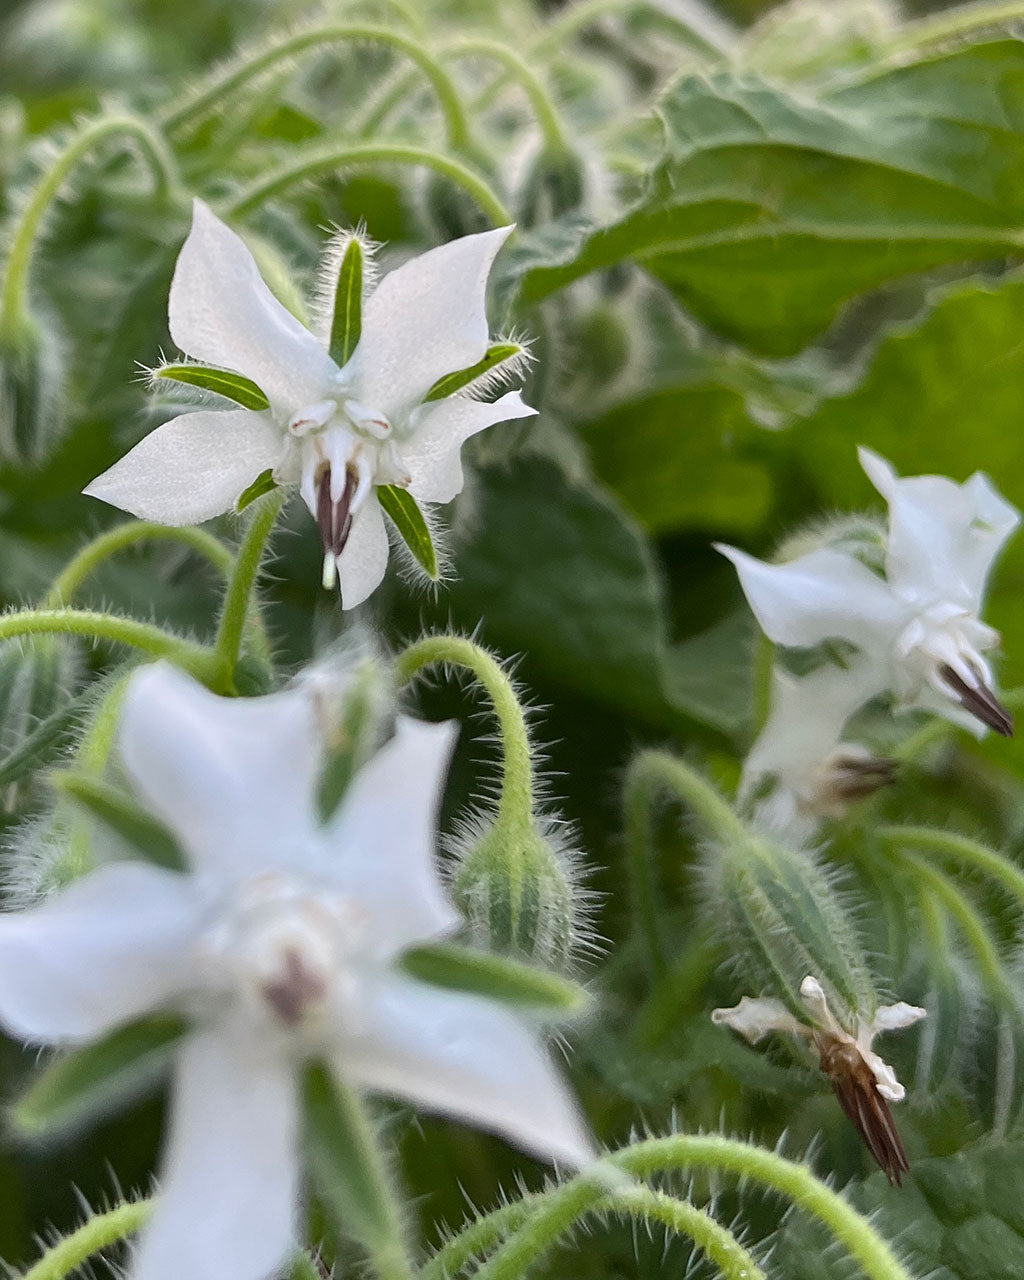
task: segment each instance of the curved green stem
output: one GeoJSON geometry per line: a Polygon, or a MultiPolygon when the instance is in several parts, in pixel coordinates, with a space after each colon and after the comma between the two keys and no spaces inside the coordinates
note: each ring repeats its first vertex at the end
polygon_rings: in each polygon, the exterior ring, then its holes
{"type": "Polygon", "coordinates": [[[98,536],[78,552],[55,580],[44,600],[44,608],[57,609],[67,604],[83,581],[105,560],[141,542],[156,540],[166,540],[180,543],[202,556],[225,578],[229,578],[234,562],[234,556],[218,539],[204,530],[192,527],[172,527],[144,521],[132,521],[121,525],[98,536]]]}
{"type": "Polygon", "coordinates": [[[235,669],[239,660],[244,632],[250,609],[254,589],[270,536],[285,501],[286,490],[278,488],[254,505],[251,518],[233,567],[223,605],[212,657],[219,691],[233,692],[235,669]]]}
{"type": "Polygon", "coordinates": [[[79,1228],[50,1247],[43,1256],[22,1276],[21,1280],[63,1280],[98,1252],[125,1239],[143,1226],[152,1210],[153,1199],[122,1204],[109,1211],[93,1215],[79,1228]]]}
{"type": "Polygon", "coordinates": [[[138,649],[159,658],[167,658],[206,683],[212,675],[212,654],[202,646],[176,637],[156,626],[133,619],[85,610],[61,609],[57,610],[21,611],[0,615],[0,640],[31,634],[70,634],[90,639],[110,641],[138,649]]]}
{"type": "Polygon", "coordinates": [[[535,795],[532,754],[525,716],[511,681],[499,663],[482,647],[463,637],[442,635],[426,637],[408,646],[396,659],[396,673],[399,683],[407,683],[426,667],[438,664],[463,668],[470,671],[487,692],[499,723],[503,755],[503,764],[496,822],[510,826],[522,825],[525,830],[532,829],[535,795]]]}
{"type": "Polygon", "coordinates": [[[41,224],[50,206],[75,166],[99,144],[111,137],[121,135],[136,143],[154,174],[156,195],[165,196],[177,188],[177,171],[173,157],[161,138],[145,120],[129,115],[112,115],[95,121],[80,129],[70,140],[40,179],[21,211],[8,243],[5,274],[0,292],[0,337],[13,336],[24,320],[29,275],[41,224]]]}
{"type": "Polygon", "coordinates": [[[567,147],[565,133],[554,101],[539,77],[525,60],[513,49],[500,41],[482,37],[469,37],[459,40],[441,51],[441,58],[484,57],[501,63],[510,78],[520,85],[529,101],[547,146],[552,151],[564,151],[567,147]]]}
{"type": "Polygon", "coordinates": [[[1024,0],[996,0],[990,3],[972,3],[948,10],[902,25],[887,46],[887,50],[900,51],[912,50],[926,44],[939,43],[989,27],[999,26],[1024,19],[1024,0]]]}
{"type": "Polygon", "coordinates": [[[162,123],[167,130],[179,129],[209,112],[256,77],[277,65],[309,49],[353,41],[381,43],[404,55],[416,63],[433,87],[444,115],[447,140],[454,150],[464,150],[471,144],[468,118],[455,85],[442,66],[425,48],[421,40],[391,28],[370,24],[332,24],[295,34],[246,61],[228,68],[215,77],[208,85],[179,106],[163,114],[162,123]]]}
{"type": "Polygon", "coordinates": [[[875,832],[882,841],[908,849],[930,852],[976,870],[996,881],[1014,898],[1018,907],[1024,912],[1024,873],[1008,859],[980,842],[951,832],[923,827],[909,826],[885,826],[875,832]]]}
{"type": "Polygon", "coordinates": [[[222,213],[227,219],[243,217],[255,208],[295,184],[323,171],[375,163],[426,166],[448,178],[473,198],[494,226],[507,225],[513,218],[499,198],[480,176],[461,162],[426,148],[389,143],[379,144],[368,143],[324,149],[320,148],[299,157],[286,166],[248,186],[223,208],[222,213]]]}

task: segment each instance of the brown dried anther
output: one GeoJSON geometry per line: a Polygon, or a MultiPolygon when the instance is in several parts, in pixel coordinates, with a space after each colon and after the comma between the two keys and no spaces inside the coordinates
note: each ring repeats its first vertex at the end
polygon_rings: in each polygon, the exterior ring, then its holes
{"type": "Polygon", "coordinates": [[[979,679],[977,686],[972,688],[949,664],[943,664],[938,672],[955,697],[965,709],[994,731],[1006,737],[1012,737],[1014,733],[1014,721],[1012,715],[995,697],[992,691],[979,679]]]}
{"type": "Polygon", "coordinates": [[[909,1162],[888,1102],[878,1090],[875,1075],[855,1042],[837,1039],[826,1033],[815,1033],[814,1038],[819,1055],[821,1069],[829,1078],[840,1105],[892,1185],[902,1185],[902,1176],[909,1172],[909,1162]]]}

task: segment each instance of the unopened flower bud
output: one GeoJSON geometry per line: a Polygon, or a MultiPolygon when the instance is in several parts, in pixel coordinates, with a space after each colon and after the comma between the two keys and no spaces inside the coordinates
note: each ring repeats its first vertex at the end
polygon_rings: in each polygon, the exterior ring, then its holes
{"type": "MultiPolygon", "coordinates": [[[[77,682],[78,668],[75,652],[66,640],[51,636],[39,636],[29,640],[13,640],[0,644],[0,762],[9,758],[41,724],[69,699],[77,682]]],[[[19,801],[21,783],[0,788],[0,800],[5,809],[11,810],[19,801]]]]}
{"type": "Polygon", "coordinates": [[[568,146],[556,147],[546,146],[534,157],[527,171],[519,196],[519,217],[524,225],[532,226],[551,221],[565,214],[578,211],[583,203],[585,188],[585,169],[581,157],[568,146]]]}

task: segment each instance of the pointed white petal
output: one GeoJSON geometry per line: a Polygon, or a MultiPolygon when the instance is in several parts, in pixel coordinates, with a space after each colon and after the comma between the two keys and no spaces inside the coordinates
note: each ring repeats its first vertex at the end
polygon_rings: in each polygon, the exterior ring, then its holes
{"type": "Polygon", "coordinates": [[[875,1087],[879,1094],[889,1102],[902,1102],[907,1094],[905,1089],[896,1076],[892,1067],[888,1064],[875,1052],[862,1050],[862,1055],[866,1064],[873,1073],[875,1080],[875,1087]]]}
{"type": "Polygon", "coordinates": [[[489,334],[485,306],[487,280],[494,258],[513,228],[507,227],[460,238],[410,260],[384,277],[364,305],[360,343],[349,364],[353,375],[353,397],[391,418],[417,404],[438,379],[479,362],[486,353],[489,334]]]}
{"type": "Polygon", "coordinates": [[[288,865],[301,856],[312,821],[312,797],[319,764],[319,742],[312,701],[305,691],[294,689],[258,698],[219,698],[169,664],[156,663],[134,674],[124,703],[118,744],[123,762],[144,803],[177,833],[197,866],[235,876],[288,865]]]}
{"type": "Polygon", "coordinates": [[[778,1033],[806,1036],[809,1030],[779,1000],[770,998],[753,998],[744,996],[734,1007],[714,1009],[711,1014],[711,1021],[717,1025],[724,1025],[741,1035],[753,1045],[769,1034],[778,1033]]]}
{"type": "Polygon", "coordinates": [[[816,550],[785,564],[769,564],[729,546],[716,543],[717,549],[736,565],[746,598],[764,632],[776,643],[791,647],[812,647],[828,639],[842,639],[856,645],[871,655],[884,655],[906,619],[906,607],[893,594],[885,582],[853,557],[828,548],[816,550]]]}
{"type": "Polygon", "coordinates": [[[91,1039],[174,1000],[190,983],[192,946],[201,926],[201,909],[190,878],[142,863],[124,862],[102,866],[39,907],[0,916],[0,1023],[14,1035],[33,1042],[68,1043],[91,1039]]]}
{"type": "Polygon", "coordinates": [[[899,1002],[892,1005],[883,1005],[878,1008],[871,1025],[871,1036],[893,1030],[901,1029],[913,1025],[928,1015],[926,1009],[903,1002],[899,1002]]]}
{"type": "Polygon", "coordinates": [[[400,454],[413,478],[408,490],[419,502],[448,503],[461,491],[464,482],[460,453],[463,443],[472,436],[496,423],[532,416],[538,411],[523,403],[519,391],[511,391],[492,403],[454,396],[426,408],[409,440],[401,445],[400,454]]]}
{"type": "Polygon", "coordinates": [[[826,995],[820,981],[812,975],[808,975],[801,981],[800,994],[802,999],[810,1014],[820,1026],[830,1030],[841,1030],[829,1007],[826,995]]]}
{"type": "Polygon", "coordinates": [[[200,411],[183,414],[156,428],[108,470],[92,481],[83,492],[140,518],[176,526],[200,523],[230,510],[240,495],[261,472],[276,465],[284,448],[282,437],[268,413],[239,410],[200,411]]]}
{"type": "Polygon", "coordinates": [[[343,610],[354,608],[370,596],[383,579],[389,556],[389,541],[380,505],[375,492],[370,492],[354,518],[351,532],[337,563],[343,610]]]}
{"type": "Polygon", "coordinates": [[[192,1034],[180,1050],[172,1095],[170,1129],[161,1172],[161,1188],[155,1212],[140,1241],[131,1274],[133,1280],[263,1280],[275,1274],[297,1241],[298,1161],[298,1114],[295,1084],[288,1066],[270,1055],[259,1038],[230,1025],[192,1034]]]}
{"type": "Polygon", "coordinates": [[[183,351],[199,360],[236,371],[257,382],[279,414],[291,415],[309,404],[323,400],[330,387],[337,368],[312,334],[276,299],[264,281],[248,248],[201,200],[194,201],[192,228],[179,256],[170,291],[169,316],[171,337],[183,351]]]}
{"type": "Polygon", "coordinates": [[[385,974],[364,989],[357,1015],[358,1023],[343,1036],[336,1055],[340,1073],[369,1090],[393,1095],[419,1106],[486,1128],[540,1157],[580,1167],[594,1159],[594,1149],[576,1105],[535,1032],[515,1014],[487,999],[439,989],[394,974],[385,974]]]}
{"type": "Polygon", "coordinates": [[[398,716],[395,736],[379,750],[356,776],[329,830],[330,849],[336,851],[335,874],[347,893],[367,907],[374,919],[373,947],[379,956],[390,956],[414,943],[449,932],[460,920],[444,889],[436,853],[438,813],[457,730],[455,723],[430,724],[398,716]]]}

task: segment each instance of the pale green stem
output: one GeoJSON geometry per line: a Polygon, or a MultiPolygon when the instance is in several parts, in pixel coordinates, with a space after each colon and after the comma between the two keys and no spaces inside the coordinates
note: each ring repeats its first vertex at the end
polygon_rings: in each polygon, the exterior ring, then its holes
{"type": "Polygon", "coordinates": [[[532,755],[525,716],[511,681],[499,663],[482,647],[463,637],[441,635],[425,637],[406,648],[396,659],[396,675],[400,683],[408,682],[430,665],[439,665],[459,667],[470,671],[487,692],[499,724],[503,755],[502,773],[496,821],[506,826],[532,830],[535,796],[532,755]]]}
{"type": "Polygon", "coordinates": [[[898,845],[905,849],[915,849],[926,853],[930,852],[976,870],[996,881],[1014,898],[1019,909],[1024,910],[1024,873],[1008,859],[978,841],[951,832],[923,827],[905,826],[886,826],[877,830],[876,835],[885,842],[898,845]]]}
{"type": "Polygon", "coordinates": [[[166,540],[182,544],[203,557],[225,578],[229,578],[234,562],[234,556],[219,540],[202,529],[191,527],[172,527],[144,521],[127,522],[98,536],[76,554],[56,579],[44,600],[44,608],[56,609],[68,604],[83,581],[105,560],[141,542],[157,540],[166,540]]]}
{"type": "Polygon", "coordinates": [[[219,690],[226,693],[234,690],[234,675],[241,651],[243,636],[251,608],[253,593],[271,533],[284,504],[287,490],[278,488],[260,500],[253,508],[249,524],[235,560],[224,601],[213,652],[213,658],[219,690]]]}
{"type": "Polygon", "coordinates": [[[368,24],[334,24],[296,34],[267,49],[247,61],[229,68],[214,78],[211,83],[177,108],[164,113],[162,123],[167,130],[178,129],[207,114],[226,98],[234,94],[250,81],[278,64],[312,48],[355,41],[381,43],[406,56],[418,65],[433,87],[444,115],[447,140],[454,150],[465,150],[470,144],[468,118],[454,83],[440,64],[425,48],[422,40],[391,28],[368,24]]]}
{"type": "Polygon", "coordinates": [[[636,922],[646,944],[652,972],[659,977],[665,973],[666,963],[659,932],[657,904],[659,895],[655,879],[655,858],[652,809],[655,798],[661,792],[668,792],[697,816],[712,836],[725,842],[747,843],[750,838],[748,830],[729,805],[706,780],[684,763],[662,752],[647,749],[635,757],[627,771],[624,788],[624,810],[627,856],[636,922]]]}
{"type": "Polygon", "coordinates": [[[120,1242],[141,1228],[145,1223],[152,1209],[153,1200],[142,1200],[120,1205],[109,1211],[92,1216],[79,1228],[50,1247],[43,1256],[22,1276],[21,1280],[64,1280],[98,1252],[120,1242]]]}
{"type": "Polygon", "coordinates": [[[931,43],[942,42],[970,34],[984,28],[999,26],[1024,19],[1024,0],[995,0],[994,3],[980,3],[965,5],[902,25],[887,46],[888,50],[901,52],[911,50],[931,43]]]}
{"type": "Polygon", "coordinates": [[[5,273],[0,294],[0,336],[11,336],[23,322],[31,266],[42,222],[48,210],[74,167],[98,145],[112,136],[121,135],[135,142],[152,170],[158,196],[166,195],[177,187],[177,175],[174,160],[161,138],[145,121],[130,115],[113,115],[90,123],[74,135],[41,178],[21,210],[12,234],[8,238],[5,273]]]}
{"type": "Polygon", "coordinates": [[[67,634],[122,644],[173,662],[207,684],[212,674],[212,655],[208,650],[194,643],[180,639],[154,625],[96,611],[63,609],[57,610],[11,612],[0,616],[0,640],[31,634],[67,634]]]}
{"type": "Polygon", "coordinates": [[[502,42],[482,37],[467,37],[441,51],[441,58],[484,57],[501,63],[511,79],[519,84],[529,101],[548,149],[558,152],[567,150],[566,138],[557,109],[551,96],[539,77],[525,60],[511,48],[502,42]]]}
{"type": "Polygon", "coordinates": [[[317,150],[300,156],[288,165],[255,182],[241,192],[223,208],[222,215],[228,219],[241,218],[271,198],[320,172],[377,163],[424,166],[448,178],[471,197],[495,226],[507,225],[514,219],[499,198],[479,175],[457,160],[426,148],[389,143],[375,144],[370,143],[317,150]]]}

